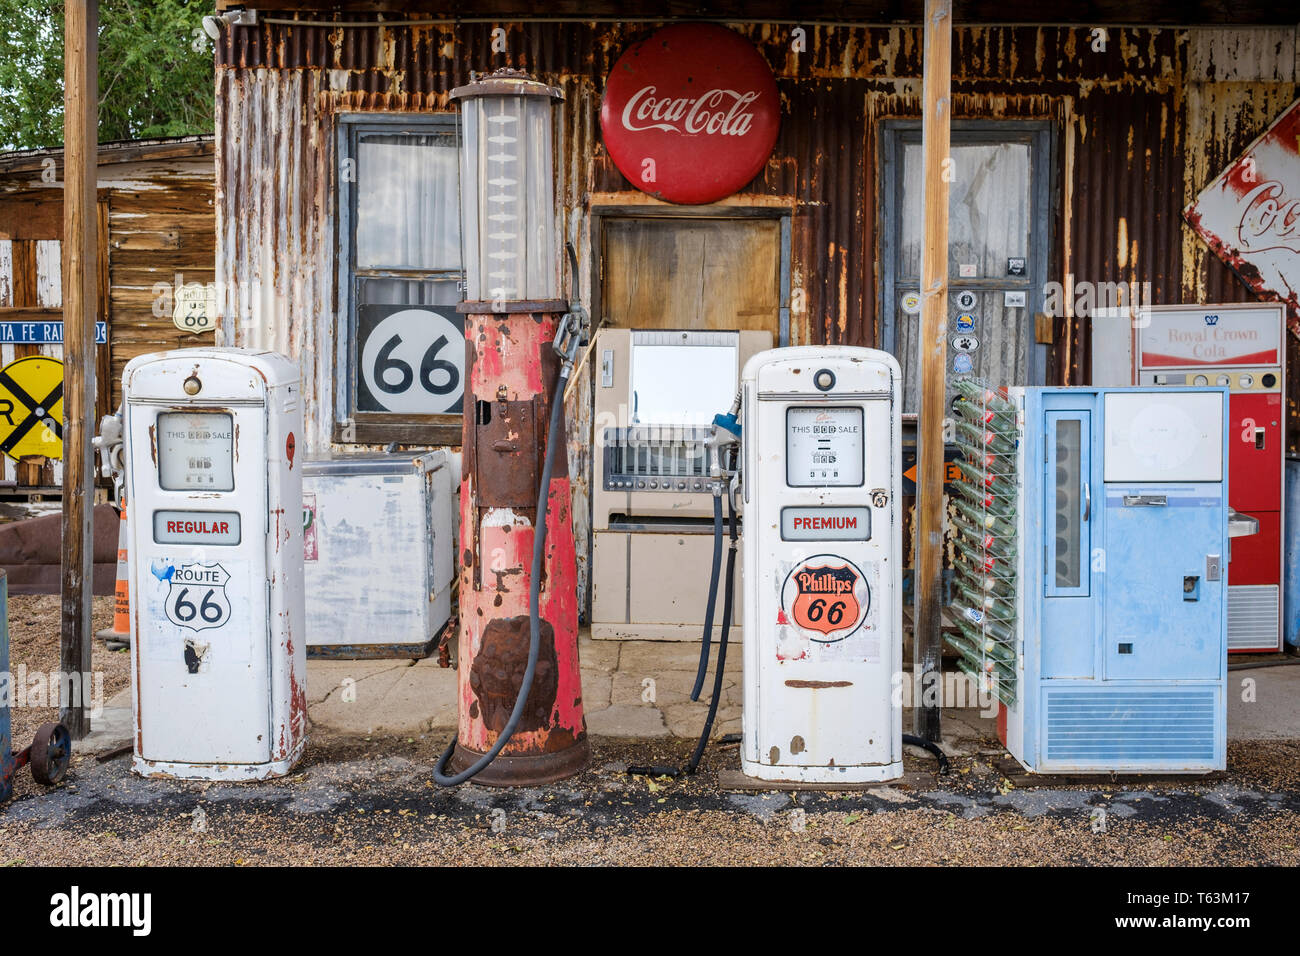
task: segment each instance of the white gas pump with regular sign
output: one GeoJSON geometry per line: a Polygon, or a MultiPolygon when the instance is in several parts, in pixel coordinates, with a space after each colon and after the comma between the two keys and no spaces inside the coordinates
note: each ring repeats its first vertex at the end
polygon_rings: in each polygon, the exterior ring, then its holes
{"type": "Polygon", "coordinates": [[[901,524],[897,508],[901,466],[900,370],[895,358],[881,351],[848,347],[797,347],[760,352],[748,361],[742,373],[744,472],[744,694],[742,768],[746,775],[764,780],[822,783],[858,783],[891,779],[902,775],[901,695],[896,692],[895,675],[901,674],[901,524]]]}
{"type": "Polygon", "coordinates": [[[296,446],[303,420],[298,367],[278,353],[227,348],[197,348],[139,356],[127,364],[123,379],[128,531],[135,772],[145,776],[235,780],[262,779],[288,773],[306,744],[305,665],[301,457],[296,446]]]}

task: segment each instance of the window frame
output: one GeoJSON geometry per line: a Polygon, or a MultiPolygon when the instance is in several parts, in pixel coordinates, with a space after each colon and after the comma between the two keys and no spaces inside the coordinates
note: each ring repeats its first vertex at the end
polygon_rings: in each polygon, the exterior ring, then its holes
{"type": "MultiPolygon", "coordinates": [[[[357,161],[360,138],[366,135],[407,133],[417,135],[453,134],[457,150],[456,167],[459,171],[459,131],[456,112],[416,113],[353,112],[339,114],[336,125],[336,154],[338,158],[334,199],[337,227],[335,240],[336,262],[335,410],[331,441],[343,444],[398,444],[456,446],[462,443],[463,413],[419,415],[358,410],[357,380],[359,356],[357,297],[358,278],[456,280],[458,292],[464,293],[464,264],[454,270],[380,269],[356,270],[356,207],[358,196],[356,173],[349,179],[340,174],[347,160],[357,161]]],[[[459,194],[459,181],[454,185],[459,194]]]]}

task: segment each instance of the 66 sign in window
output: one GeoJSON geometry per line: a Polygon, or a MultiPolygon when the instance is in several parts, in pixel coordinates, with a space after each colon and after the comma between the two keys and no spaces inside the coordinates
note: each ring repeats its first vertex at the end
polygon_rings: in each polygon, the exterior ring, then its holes
{"type": "Polygon", "coordinates": [[[358,340],[357,409],[363,412],[388,412],[423,415],[461,413],[464,395],[465,351],[463,318],[456,313],[454,306],[366,305],[358,309],[358,340]]]}

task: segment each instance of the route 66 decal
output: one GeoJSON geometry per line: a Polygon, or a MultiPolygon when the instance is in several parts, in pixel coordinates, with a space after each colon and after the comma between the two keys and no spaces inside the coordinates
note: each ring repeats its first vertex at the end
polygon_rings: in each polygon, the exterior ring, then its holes
{"type": "Polygon", "coordinates": [[[164,603],[165,614],[173,624],[196,631],[221,627],[229,621],[232,608],[225,588],[232,575],[220,564],[201,564],[195,563],[173,567],[169,582],[169,590],[164,603]]]}

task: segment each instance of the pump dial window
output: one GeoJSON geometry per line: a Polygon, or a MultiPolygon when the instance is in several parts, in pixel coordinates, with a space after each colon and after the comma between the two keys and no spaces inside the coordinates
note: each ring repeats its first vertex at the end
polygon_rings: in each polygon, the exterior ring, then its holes
{"type": "Polygon", "coordinates": [[[157,453],[160,488],[171,491],[232,491],[234,487],[233,458],[233,416],[228,412],[169,412],[158,415],[156,430],[157,453]]]}
{"type": "Polygon", "coordinates": [[[796,407],[787,409],[787,485],[791,487],[841,486],[858,487],[864,483],[863,411],[861,407],[796,407]]]}

